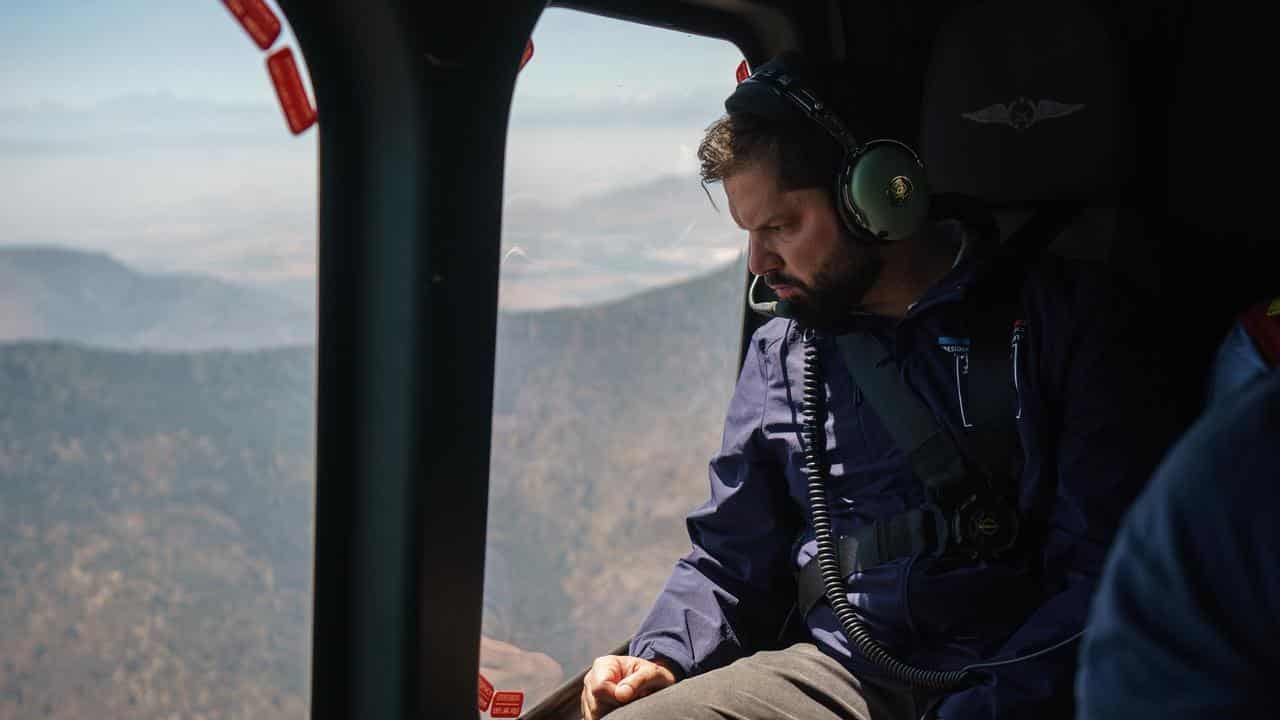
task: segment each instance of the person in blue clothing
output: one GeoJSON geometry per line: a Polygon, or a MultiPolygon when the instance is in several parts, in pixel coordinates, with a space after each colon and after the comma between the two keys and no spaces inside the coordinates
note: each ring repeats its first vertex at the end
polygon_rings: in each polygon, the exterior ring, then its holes
{"type": "Polygon", "coordinates": [[[1208,402],[1214,403],[1229,397],[1263,376],[1280,361],[1280,298],[1273,298],[1252,306],[1240,314],[1219,346],[1210,371],[1208,386],[1208,402]]]}
{"type": "Polygon", "coordinates": [[[1158,716],[1162,718],[1236,717],[1275,714],[1271,679],[1280,666],[1276,612],[1280,607],[1280,524],[1274,523],[1274,500],[1280,500],[1280,375],[1274,370],[1280,357],[1280,301],[1279,297],[1253,306],[1241,314],[1219,347],[1210,373],[1205,414],[1172,450],[1122,525],[1095,600],[1082,652],[1077,688],[1081,720],[1158,716]]]}
{"type": "MultiPolygon", "coordinates": [[[[847,595],[879,644],[911,665],[950,670],[1027,655],[1066,641],[1082,629],[1100,570],[1120,518],[1154,466],[1164,439],[1149,416],[1152,377],[1141,325],[1101,274],[1062,260],[1043,259],[1020,269],[1014,283],[1002,264],[984,256],[972,233],[958,223],[936,223],[886,245],[858,235],[840,217],[831,191],[843,150],[790,103],[745,83],[725,103],[729,113],[710,127],[699,149],[704,182],[723,182],[733,219],[748,233],[749,267],[792,307],[793,319],[774,318],[753,335],[726,418],[721,449],[710,463],[710,499],[687,518],[693,549],[679,561],[625,655],[598,658],[584,680],[581,703],[585,719],[716,718],[945,718],[1071,718],[1076,645],[982,672],[971,686],[945,694],[899,685],[852,647],[825,598],[801,609],[796,578],[816,555],[801,436],[805,336],[810,334],[825,373],[825,459],[834,534],[851,537],[910,515],[931,502],[925,487],[847,367],[836,342],[844,333],[868,333],[889,348],[903,378],[951,437],[968,435],[975,408],[991,399],[973,396],[969,368],[984,348],[970,346],[971,301],[1011,296],[1016,310],[998,344],[1016,400],[1006,408],[1018,440],[1011,454],[1012,501],[1022,522],[1012,549],[992,558],[923,550],[844,572],[847,595]]],[[[782,56],[756,70],[780,73],[828,98],[834,79],[793,56],[782,56]]]]}
{"type": "Polygon", "coordinates": [[[1078,689],[1081,720],[1157,717],[1165,719],[1272,717],[1276,714],[1275,674],[1280,671],[1280,571],[1280,525],[1274,517],[1280,498],[1280,372],[1268,368],[1252,385],[1215,403],[1173,449],[1125,521],[1098,593],[1082,650],[1078,689]]]}

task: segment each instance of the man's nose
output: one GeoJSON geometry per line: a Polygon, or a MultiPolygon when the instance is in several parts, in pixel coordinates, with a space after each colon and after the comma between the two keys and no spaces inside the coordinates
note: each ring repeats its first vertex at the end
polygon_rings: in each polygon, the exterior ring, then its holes
{"type": "Polygon", "coordinates": [[[748,238],[748,270],[755,275],[763,275],[781,269],[781,258],[769,248],[768,243],[755,232],[750,232],[748,238]]]}

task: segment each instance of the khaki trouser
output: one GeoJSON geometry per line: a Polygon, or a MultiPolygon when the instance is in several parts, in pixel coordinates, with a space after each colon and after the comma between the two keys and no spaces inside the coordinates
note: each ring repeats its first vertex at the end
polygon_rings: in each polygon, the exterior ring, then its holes
{"type": "Polygon", "coordinates": [[[719,669],[695,676],[610,712],[605,720],[918,720],[927,712],[932,697],[926,692],[859,680],[840,664],[810,643],[801,643],[780,651],[760,652],[719,669]]]}

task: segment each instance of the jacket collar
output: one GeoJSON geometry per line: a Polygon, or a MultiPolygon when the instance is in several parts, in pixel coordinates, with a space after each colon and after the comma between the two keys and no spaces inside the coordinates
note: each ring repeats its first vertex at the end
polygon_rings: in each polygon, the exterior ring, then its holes
{"type": "Polygon", "coordinates": [[[958,248],[957,261],[949,271],[932,286],[915,302],[911,304],[902,320],[895,320],[867,313],[854,313],[849,326],[842,331],[848,332],[864,329],[882,329],[896,326],[920,316],[935,307],[964,300],[975,286],[992,273],[995,263],[993,257],[985,253],[971,241],[970,231],[961,223],[954,221],[945,221],[933,225],[938,242],[949,242],[958,248]]]}

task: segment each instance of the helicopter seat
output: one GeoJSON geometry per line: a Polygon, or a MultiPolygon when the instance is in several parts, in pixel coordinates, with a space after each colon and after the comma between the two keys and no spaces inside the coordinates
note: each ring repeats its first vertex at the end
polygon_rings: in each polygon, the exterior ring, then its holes
{"type": "Polygon", "coordinates": [[[1112,37],[1103,19],[1083,5],[1067,1],[1051,5],[1001,1],[956,11],[941,25],[925,80],[919,148],[934,191],[977,199],[994,213],[1003,240],[1038,212],[1059,211],[1069,216],[1050,240],[1051,252],[1071,257],[1114,262],[1141,243],[1141,213],[1135,188],[1138,178],[1136,114],[1127,85],[1128,58],[1112,37]]]}

